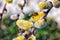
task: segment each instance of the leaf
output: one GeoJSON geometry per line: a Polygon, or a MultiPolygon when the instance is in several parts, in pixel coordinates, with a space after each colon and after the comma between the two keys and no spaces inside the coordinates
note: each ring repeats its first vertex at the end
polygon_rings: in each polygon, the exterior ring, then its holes
{"type": "Polygon", "coordinates": [[[25,14],[24,19],[25,20],[29,20],[30,18],[29,14],[25,14]]]}
{"type": "Polygon", "coordinates": [[[18,28],[15,22],[13,23],[12,24],[9,28],[9,29],[12,35],[13,34],[14,34],[18,32],[18,28]]]}

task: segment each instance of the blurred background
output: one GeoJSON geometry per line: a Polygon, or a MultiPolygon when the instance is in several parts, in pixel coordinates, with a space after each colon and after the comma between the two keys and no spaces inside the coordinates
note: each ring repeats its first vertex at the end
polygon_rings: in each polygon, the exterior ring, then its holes
{"type": "Polygon", "coordinates": [[[0,40],[60,40],[60,0],[0,0],[0,40]],[[48,11],[49,9],[49,13],[48,11]]]}

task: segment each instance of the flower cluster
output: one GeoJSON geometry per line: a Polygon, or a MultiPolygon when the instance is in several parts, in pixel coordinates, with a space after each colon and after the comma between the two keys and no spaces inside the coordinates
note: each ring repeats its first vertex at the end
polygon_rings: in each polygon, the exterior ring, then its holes
{"type": "MultiPolygon", "coordinates": [[[[45,23],[47,22],[45,20],[46,20],[46,17],[53,6],[52,2],[49,1],[42,1],[42,2],[38,2],[36,3],[36,1],[35,2],[32,2],[28,0],[28,1],[27,0],[18,0],[18,1],[16,1],[16,4],[13,3],[14,2],[13,0],[5,0],[6,3],[6,8],[5,9],[7,9],[7,12],[5,12],[10,14],[10,19],[9,20],[11,20],[12,22],[15,21],[16,25],[17,26],[20,32],[18,33],[19,35],[16,38],[14,38],[12,40],[36,40],[36,38],[34,34],[35,29],[42,28],[42,26],[44,26],[45,23]],[[44,9],[49,9],[47,11],[43,11],[44,9]],[[26,14],[28,14],[27,16],[26,14]],[[37,4],[35,5],[35,4],[37,4]],[[32,4],[31,3],[32,3],[32,4]],[[31,4],[31,5],[30,4],[31,4]],[[36,10],[35,10],[36,9],[36,10]],[[25,19],[26,19],[26,20],[25,19]],[[28,19],[28,20],[27,19],[28,19]],[[26,32],[27,31],[27,32],[26,32]]],[[[56,0],[55,1],[53,0],[53,2],[56,5],[58,4],[58,0],[56,0]],[[57,2],[57,3],[56,2],[57,2]]],[[[0,4],[1,5],[1,4],[0,4]]],[[[9,22],[8,22],[9,23],[9,22]]]]}
{"type": "MultiPolygon", "coordinates": [[[[34,11],[34,12],[28,15],[29,16],[29,19],[28,20],[24,20],[24,19],[19,19],[16,21],[16,24],[18,26],[18,29],[22,29],[20,30],[20,36],[24,36],[25,37],[25,40],[36,40],[36,37],[34,36],[34,31],[35,31],[35,29],[42,28],[42,25],[44,25],[45,22],[45,19],[44,19],[46,16],[48,12],[46,13],[44,11],[39,11],[35,13],[34,11]],[[24,30],[25,32],[22,32],[24,30]],[[22,31],[21,30],[22,30],[22,31]],[[27,32],[26,32],[27,31],[27,32]]],[[[48,3],[47,2],[40,2],[39,5],[38,5],[40,9],[45,9],[48,6],[48,3]],[[43,5],[45,5],[43,6],[43,5]]],[[[19,40],[24,40],[24,38],[19,40]]],[[[19,39],[19,38],[16,37],[17,39],[16,40],[19,39]]],[[[51,10],[47,8],[48,10],[51,10]]],[[[50,7],[51,5],[49,5],[50,7]]],[[[19,34],[18,37],[19,37],[19,34]]],[[[50,4],[50,2],[49,3],[50,4]]],[[[20,37],[21,38],[21,37],[20,37]]]]}
{"type": "Polygon", "coordinates": [[[32,23],[28,21],[24,20],[17,20],[17,22],[16,23],[18,27],[22,29],[27,30],[32,27],[32,23]]]}
{"type": "Polygon", "coordinates": [[[38,20],[43,18],[45,14],[44,12],[38,12],[37,14],[39,15],[33,16],[31,17],[31,21],[36,22],[38,20]]]}

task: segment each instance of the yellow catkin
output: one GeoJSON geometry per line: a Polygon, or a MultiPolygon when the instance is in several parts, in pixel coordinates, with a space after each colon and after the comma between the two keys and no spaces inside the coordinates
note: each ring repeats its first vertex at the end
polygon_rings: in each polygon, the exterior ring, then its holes
{"type": "Polygon", "coordinates": [[[38,26],[40,26],[44,24],[44,19],[40,19],[42,20],[38,20],[36,24],[38,26]]]}
{"type": "Polygon", "coordinates": [[[24,36],[20,36],[13,39],[14,40],[24,40],[24,36]]]}
{"type": "Polygon", "coordinates": [[[58,0],[53,0],[54,5],[57,5],[58,4],[58,0]]]}
{"type": "Polygon", "coordinates": [[[16,24],[19,28],[21,28],[25,30],[27,30],[32,27],[32,25],[29,21],[23,20],[18,20],[17,19],[16,24]]]}
{"type": "Polygon", "coordinates": [[[40,19],[42,19],[45,14],[44,12],[38,12],[38,15],[30,17],[32,18],[30,19],[34,22],[35,22],[40,19]]]}
{"type": "Polygon", "coordinates": [[[40,7],[38,8],[44,9],[47,5],[47,3],[45,2],[40,2],[38,6],[40,7]]]}
{"type": "Polygon", "coordinates": [[[12,3],[13,0],[6,0],[6,3],[12,3]]]}

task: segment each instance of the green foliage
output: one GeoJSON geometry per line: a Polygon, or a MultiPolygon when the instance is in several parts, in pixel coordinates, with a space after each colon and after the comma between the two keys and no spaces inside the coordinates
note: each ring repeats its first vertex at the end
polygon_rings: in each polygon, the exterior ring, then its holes
{"type": "Polygon", "coordinates": [[[1,30],[0,31],[0,37],[2,37],[2,40],[12,40],[12,38],[16,37],[18,32],[18,28],[16,24],[16,21],[11,20],[8,16],[6,19],[5,17],[2,21],[6,27],[5,29],[1,30]]]}
{"type": "Polygon", "coordinates": [[[6,17],[2,19],[2,21],[6,26],[10,26],[11,25],[13,21],[9,18],[11,17],[6,17]]]}
{"type": "Polygon", "coordinates": [[[16,37],[18,32],[18,29],[15,23],[16,22],[12,23],[12,25],[11,26],[7,28],[2,31],[1,32],[1,33],[4,37],[1,39],[6,40],[12,40],[12,38],[16,37]]]}
{"type": "Polygon", "coordinates": [[[29,13],[25,14],[23,19],[25,20],[29,20],[30,18],[29,14],[27,14],[29,13]]]}
{"type": "Polygon", "coordinates": [[[0,30],[0,38],[4,36],[3,31],[4,30],[0,30]]]}
{"type": "Polygon", "coordinates": [[[17,33],[18,32],[18,28],[15,22],[13,23],[12,24],[9,28],[10,33],[13,34],[17,33]]]}

